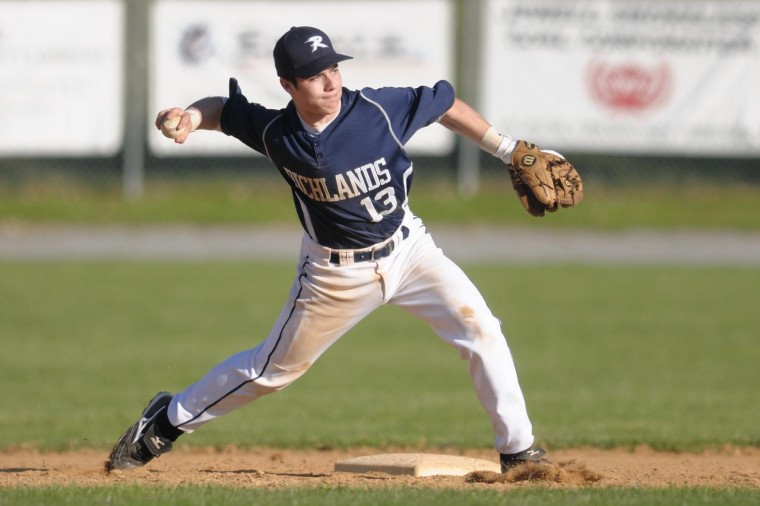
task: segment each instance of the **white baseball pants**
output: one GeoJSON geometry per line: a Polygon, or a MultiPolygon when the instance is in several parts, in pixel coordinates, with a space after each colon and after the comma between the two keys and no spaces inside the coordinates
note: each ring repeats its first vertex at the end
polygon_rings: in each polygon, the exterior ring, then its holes
{"type": "Polygon", "coordinates": [[[341,265],[330,264],[332,250],[323,247],[304,235],[298,272],[291,289],[289,298],[268,337],[256,347],[232,356],[215,367],[199,380],[174,397],[169,408],[169,420],[188,433],[211,420],[287,386],[304,374],[320,355],[356,324],[382,304],[393,304],[427,321],[438,335],[458,350],[461,357],[469,361],[469,372],[480,400],[490,418],[495,435],[495,447],[501,453],[515,453],[529,448],[533,443],[532,429],[510,351],[501,330],[500,322],[493,316],[480,293],[463,271],[438,248],[420,220],[407,211],[403,226],[408,228],[408,237],[404,239],[400,229],[390,240],[396,245],[389,256],[373,261],[353,262],[353,252],[340,251],[341,265]]]}

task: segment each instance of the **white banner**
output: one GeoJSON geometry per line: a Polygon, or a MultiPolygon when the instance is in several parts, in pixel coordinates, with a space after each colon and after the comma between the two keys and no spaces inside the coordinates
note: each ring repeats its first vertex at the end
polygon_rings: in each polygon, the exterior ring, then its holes
{"type": "MultiPolygon", "coordinates": [[[[323,30],[330,36],[336,51],[355,57],[341,64],[344,86],[355,90],[363,87],[432,85],[439,79],[453,79],[453,53],[452,6],[450,0],[385,0],[356,2],[332,1],[309,2],[296,0],[239,2],[231,1],[192,2],[172,0],[156,1],[152,16],[151,75],[149,115],[152,122],[159,110],[173,106],[184,107],[201,97],[217,95],[228,96],[228,77],[236,77],[247,99],[272,108],[283,108],[290,99],[280,86],[273,63],[272,50],[277,39],[293,26],[314,26],[323,30]]],[[[179,146],[164,138],[151,123],[149,145],[157,156],[200,154],[220,156],[254,155],[253,151],[236,140],[215,132],[194,132],[188,142],[179,146]]],[[[453,135],[442,127],[431,126],[418,132],[408,146],[410,152],[433,154],[448,154],[453,146],[453,135]]]]}
{"type": "Polygon", "coordinates": [[[757,156],[760,152],[760,1],[593,0],[566,1],[562,0],[485,0],[483,20],[485,29],[482,81],[483,112],[505,132],[559,150],[612,151],[642,154],[687,154],[757,156]]]}
{"type": "Polygon", "coordinates": [[[124,15],[122,1],[0,1],[0,135],[0,156],[88,155],[109,156],[121,148],[123,133],[123,57],[124,15]]]}

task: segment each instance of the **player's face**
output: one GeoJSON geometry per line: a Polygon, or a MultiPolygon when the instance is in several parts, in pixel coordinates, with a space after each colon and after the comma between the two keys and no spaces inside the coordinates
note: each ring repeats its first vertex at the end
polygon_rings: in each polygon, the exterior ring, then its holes
{"type": "Polygon", "coordinates": [[[338,66],[334,65],[318,74],[307,78],[299,79],[297,88],[292,86],[288,91],[298,111],[307,121],[316,122],[329,119],[337,115],[340,109],[342,90],[342,78],[338,66]]]}

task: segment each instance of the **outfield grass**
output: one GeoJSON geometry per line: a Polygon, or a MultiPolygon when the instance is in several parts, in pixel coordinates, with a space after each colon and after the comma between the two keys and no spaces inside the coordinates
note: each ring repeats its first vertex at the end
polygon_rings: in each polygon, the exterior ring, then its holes
{"type": "MultiPolygon", "coordinates": [[[[760,198],[760,185],[706,185],[694,184],[655,186],[609,186],[593,181],[586,182],[586,199],[572,211],[560,212],[540,220],[530,217],[520,206],[506,177],[492,176],[483,180],[479,194],[469,198],[458,194],[454,185],[441,178],[431,178],[422,173],[415,181],[411,197],[412,208],[429,223],[515,225],[545,228],[578,227],[603,229],[646,228],[669,229],[678,228],[760,230],[760,213],[752,212],[760,198]]],[[[260,177],[234,180],[204,177],[163,182],[152,180],[147,183],[143,197],[137,201],[124,200],[119,186],[95,187],[60,181],[52,183],[31,183],[20,186],[0,185],[0,223],[122,224],[141,225],[175,223],[214,224],[258,224],[285,223],[298,226],[288,187],[278,178],[260,177]]]]}
{"type": "MultiPolygon", "coordinates": [[[[757,311],[760,268],[595,267],[574,265],[516,266],[495,264],[464,266],[502,320],[514,354],[538,438],[549,447],[650,445],[673,450],[760,444],[760,405],[757,401],[760,315],[757,311]]],[[[0,411],[0,449],[24,445],[56,450],[83,447],[107,449],[157,390],[180,390],[226,356],[254,345],[267,334],[287,294],[295,268],[290,264],[242,262],[0,262],[0,381],[4,405],[0,411]]],[[[330,349],[305,377],[287,389],[202,428],[184,441],[192,446],[267,445],[286,447],[384,445],[463,447],[491,447],[491,430],[466,374],[466,364],[422,323],[390,306],[372,315],[330,349]]]]}

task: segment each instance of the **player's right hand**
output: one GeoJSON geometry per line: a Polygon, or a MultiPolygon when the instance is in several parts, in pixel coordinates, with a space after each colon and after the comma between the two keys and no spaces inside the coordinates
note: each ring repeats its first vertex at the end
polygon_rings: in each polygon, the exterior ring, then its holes
{"type": "Polygon", "coordinates": [[[174,107],[174,108],[165,109],[159,112],[156,118],[155,124],[156,128],[160,130],[165,137],[172,139],[179,144],[185,143],[192,129],[192,125],[191,114],[181,108],[174,107]],[[174,123],[179,118],[178,123],[174,123]]]}

